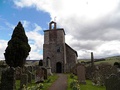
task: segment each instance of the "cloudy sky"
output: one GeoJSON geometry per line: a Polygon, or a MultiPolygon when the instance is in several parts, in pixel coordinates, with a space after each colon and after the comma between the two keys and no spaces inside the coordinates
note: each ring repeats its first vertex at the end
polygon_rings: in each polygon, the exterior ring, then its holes
{"type": "Polygon", "coordinates": [[[25,29],[27,35],[29,39],[29,43],[32,49],[28,58],[33,60],[36,59],[38,60],[43,58],[43,47],[44,35],[43,31],[48,29],[48,25],[50,21],[55,20],[57,23],[57,27],[62,28],[64,28],[66,35],[66,43],[70,45],[72,48],[78,52],[78,58],[82,59],[83,58],[88,59],[86,58],[90,58],[90,52],[93,52],[95,58],[100,58],[117,55],[120,55],[120,0],[0,0],[0,59],[4,59],[3,52],[4,54],[7,43],[10,39],[14,28],[17,24],[20,20],[21,21],[25,29]]]}

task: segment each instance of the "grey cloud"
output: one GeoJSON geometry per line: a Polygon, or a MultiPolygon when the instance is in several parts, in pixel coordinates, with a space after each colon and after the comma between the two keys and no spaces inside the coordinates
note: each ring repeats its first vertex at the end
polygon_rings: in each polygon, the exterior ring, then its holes
{"type": "Polygon", "coordinates": [[[64,23],[67,23],[64,25],[68,27],[66,29],[67,33],[71,33],[76,39],[85,40],[102,40],[106,41],[107,39],[107,41],[112,40],[117,40],[115,39],[119,40],[120,38],[120,37],[117,37],[118,36],[120,36],[120,15],[118,18],[118,15],[108,16],[110,15],[106,16],[93,22],[91,20],[91,23],[83,23],[79,20],[81,19],[79,19],[76,21],[75,17],[68,18],[70,19],[64,23]],[[117,31],[118,32],[116,37],[116,35],[115,34],[114,36],[114,31],[117,31]],[[111,34],[112,35],[107,35],[107,34],[111,34]],[[111,33],[112,31],[113,33],[111,33]]]}

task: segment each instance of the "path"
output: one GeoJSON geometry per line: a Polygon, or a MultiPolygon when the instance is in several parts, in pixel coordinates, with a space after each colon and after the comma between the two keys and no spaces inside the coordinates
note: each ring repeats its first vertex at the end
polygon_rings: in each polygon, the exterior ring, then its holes
{"type": "Polygon", "coordinates": [[[57,74],[59,77],[52,85],[48,90],[67,90],[67,75],[65,74],[57,74]]]}

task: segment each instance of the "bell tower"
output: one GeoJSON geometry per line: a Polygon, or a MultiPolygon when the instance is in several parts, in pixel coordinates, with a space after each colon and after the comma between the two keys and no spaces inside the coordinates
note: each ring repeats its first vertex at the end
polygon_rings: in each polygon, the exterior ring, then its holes
{"type": "Polygon", "coordinates": [[[51,69],[53,73],[61,73],[65,72],[66,57],[66,53],[65,40],[65,33],[63,28],[57,28],[57,26],[56,22],[52,21],[49,23],[49,29],[44,31],[44,37],[43,52],[43,59],[44,65],[46,65],[47,57],[49,57],[51,66],[51,69]]]}

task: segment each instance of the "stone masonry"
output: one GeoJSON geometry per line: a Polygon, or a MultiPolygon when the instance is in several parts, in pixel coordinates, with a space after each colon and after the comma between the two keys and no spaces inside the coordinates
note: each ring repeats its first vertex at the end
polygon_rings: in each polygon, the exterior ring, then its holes
{"type": "Polygon", "coordinates": [[[43,53],[43,62],[45,67],[47,63],[47,58],[49,58],[51,63],[51,69],[54,74],[56,72],[57,73],[70,72],[70,68],[71,68],[76,64],[77,56],[77,52],[70,47],[70,46],[65,43],[65,32],[63,28],[57,28],[56,22],[52,22],[54,21],[50,22],[49,26],[49,30],[45,30],[44,33],[44,38],[43,53]]]}

